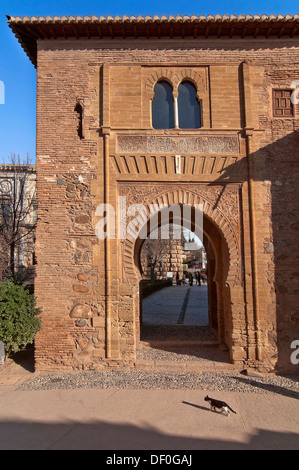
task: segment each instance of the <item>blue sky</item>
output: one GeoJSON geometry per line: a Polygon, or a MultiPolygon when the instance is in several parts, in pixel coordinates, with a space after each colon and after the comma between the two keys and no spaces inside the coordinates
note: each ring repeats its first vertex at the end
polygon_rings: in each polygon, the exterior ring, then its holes
{"type": "MultiPolygon", "coordinates": [[[[151,0],[147,2],[143,0],[119,1],[81,0],[41,0],[1,0],[0,9],[0,81],[4,83],[5,91],[5,103],[0,105],[0,162],[9,161],[9,157],[12,152],[18,154],[24,158],[29,153],[33,161],[35,161],[35,139],[36,117],[35,109],[36,71],[11,31],[7,24],[5,15],[15,16],[80,15],[114,15],[166,15],[235,14],[292,14],[299,13],[298,0],[252,0],[248,2],[240,0],[211,0],[205,3],[195,0],[186,4],[180,0],[151,0]]],[[[0,89],[0,103],[1,101],[1,87],[0,89]]]]}

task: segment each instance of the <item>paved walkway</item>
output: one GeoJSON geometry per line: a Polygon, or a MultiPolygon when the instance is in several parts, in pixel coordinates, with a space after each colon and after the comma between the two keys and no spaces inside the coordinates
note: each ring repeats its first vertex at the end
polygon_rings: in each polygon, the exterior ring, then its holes
{"type": "MultiPolygon", "coordinates": [[[[298,393],[282,389],[270,394],[221,391],[211,392],[207,386],[206,390],[173,389],[163,390],[134,389],[100,388],[90,389],[86,388],[45,390],[21,390],[17,388],[25,379],[39,375],[10,360],[4,366],[0,366],[0,450],[103,450],[107,452],[99,454],[99,464],[107,463],[106,456],[122,456],[121,450],[131,451],[128,455],[147,460],[146,464],[141,459],[135,467],[144,468],[151,460],[151,455],[167,454],[170,450],[176,454],[192,456],[191,467],[198,468],[200,456],[195,451],[205,449],[245,450],[268,449],[273,450],[290,449],[299,450],[299,406],[298,393]],[[204,399],[207,394],[225,401],[238,413],[227,416],[211,412],[204,399]],[[146,449],[146,454],[140,453],[146,449]]],[[[198,299],[204,301],[204,295],[198,298],[196,293],[204,290],[194,285],[188,292],[189,286],[182,286],[181,292],[185,295],[189,292],[188,303],[185,314],[184,323],[192,313],[193,299],[197,309],[198,299]]],[[[164,296],[167,292],[168,305],[177,306],[173,299],[179,291],[179,286],[171,290],[165,289],[164,296]]],[[[181,300],[172,320],[178,322],[182,309],[181,300]]],[[[202,321],[203,317],[197,313],[192,321],[202,321]]]]}
{"type": "Polygon", "coordinates": [[[223,370],[233,370],[234,366],[230,362],[228,351],[221,351],[218,346],[218,338],[216,330],[209,328],[207,284],[197,285],[192,286],[186,285],[168,287],[156,292],[143,300],[142,311],[141,340],[140,347],[137,351],[137,358],[136,367],[151,370],[182,370],[195,371],[212,370],[216,371],[223,370]]]}
{"type": "MultiPolygon", "coordinates": [[[[204,449],[247,450],[267,449],[274,450],[290,449],[299,450],[299,393],[277,387],[275,393],[263,394],[257,386],[257,392],[210,391],[208,384],[206,390],[172,389],[151,390],[136,388],[127,389],[107,388],[89,388],[42,390],[22,390],[17,387],[27,378],[39,377],[39,373],[33,373],[10,360],[4,366],[0,366],[0,450],[103,450],[107,452],[99,454],[100,463],[106,464],[105,454],[113,457],[113,453],[120,457],[122,450],[132,451],[128,455],[150,459],[150,455],[165,454],[172,450],[175,454],[192,456],[192,468],[198,468],[200,455],[196,451],[204,449]],[[236,412],[228,417],[210,411],[209,406],[204,399],[206,395],[226,401],[236,412]],[[140,452],[146,450],[146,455],[140,452]]],[[[141,462],[138,468],[145,468],[145,463],[141,462]]]]}
{"type": "Polygon", "coordinates": [[[191,287],[188,285],[166,287],[160,291],[154,293],[143,300],[142,315],[142,321],[147,324],[164,325],[173,325],[178,324],[200,326],[208,325],[209,321],[208,316],[208,303],[207,286],[203,285],[199,286],[195,284],[191,287]]]}
{"type": "MultiPolygon", "coordinates": [[[[299,450],[299,402],[296,398],[279,394],[261,395],[253,393],[213,392],[212,396],[226,401],[237,413],[226,416],[211,412],[204,398],[210,390],[148,390],[88,389],[29,391],[19,391],[15,386],[1,384],[0,389],[0,450],[106,450],[111,457],[116,450],[116,455],[121,455],[120,450],[130,450],[132,454],[125,454],[138,457],[138,450],[148,450],[155,454],[160,450],[162,454],[172,451],[179,455],[193,454],[193,468],[198,468],[199,461],[195,464],[196,450],[207,449],[270,449],[274,450],[289,449],[299,450]]],[[[104,462],[100,453],[100,464],[104,462]]],[[[143,463],[138,468],[145,468],[143,463]]]]}

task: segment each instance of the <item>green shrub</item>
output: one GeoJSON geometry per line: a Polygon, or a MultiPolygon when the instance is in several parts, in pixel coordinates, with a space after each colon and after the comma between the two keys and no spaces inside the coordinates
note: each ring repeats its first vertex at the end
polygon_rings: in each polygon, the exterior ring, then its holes
{"type": "Polygon", "coordinates": [[[142,298],[145,298],[153,293],[166,287],[168,287],[172,285],[172,280],[168,279],[169,280],[155,280],[154,284],[151,284],[151,282],[146,280],[141,281],[141,290],[142,298]]]}
{"type": "Polygon", "coordinates": [[[41,320],[38,316],[42,311],[36,307],[36,301],[34,296],[27,287],[16,283],[13,279],[9,279],[0,285],[0,340],[4,343],[6,353],[8,354],[17,352],[22,349],[27,345],[32,343],[36,334],[41,328],[41,320]]]}

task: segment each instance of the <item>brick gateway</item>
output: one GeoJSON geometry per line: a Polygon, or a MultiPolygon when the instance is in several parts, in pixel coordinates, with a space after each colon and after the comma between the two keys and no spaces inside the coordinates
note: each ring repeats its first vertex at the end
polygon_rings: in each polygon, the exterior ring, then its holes
{"type": "Polygon", "coordinates": [[[299,335],[298,287],[298,167],[298,104],[294,101],[295,83],[298,78],[299,50],[299,16],[218,16],[212,17],[72,17],[8,18],[8,23],[37,70],[37,177],[38,203],[36,296],[43,309],[43,328],[36,340],[36,368],[40,370],[133,367],[139,340],[139,265],[140,241],[111,239],[99,240],[95,237],[96,207],[103,202],[116,206],[119,195],[125,195],[132,203],[148,205],[157,202],[204,205],[204,234],[212,273],[210,287],[213,299],[212,316],[218,327],[219,341],[227,343],[233,363],[248,364],[268,370],[293,371],[295,366],[290,362],[291,344],[299,335]],[[154,117],[158,106],[167,111],[169,116],[162,123],[154,117]],[[185,109],[197,109],[197,121],[184,125],[191,115],[185,109]]]}

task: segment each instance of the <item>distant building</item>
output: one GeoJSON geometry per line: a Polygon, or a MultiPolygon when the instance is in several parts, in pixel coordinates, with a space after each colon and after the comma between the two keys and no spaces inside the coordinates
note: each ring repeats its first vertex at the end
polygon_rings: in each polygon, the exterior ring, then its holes
{"type": "Polygon", "coordinates": [[[10,165],[2,164],[0,167],[0,278],[3,279],[12,269],[19,280],[25,283],[33,285],[34,281],[35,261],[35,230],[37,218],[36,183],[36,169],[34,165],[10,165]]]}

